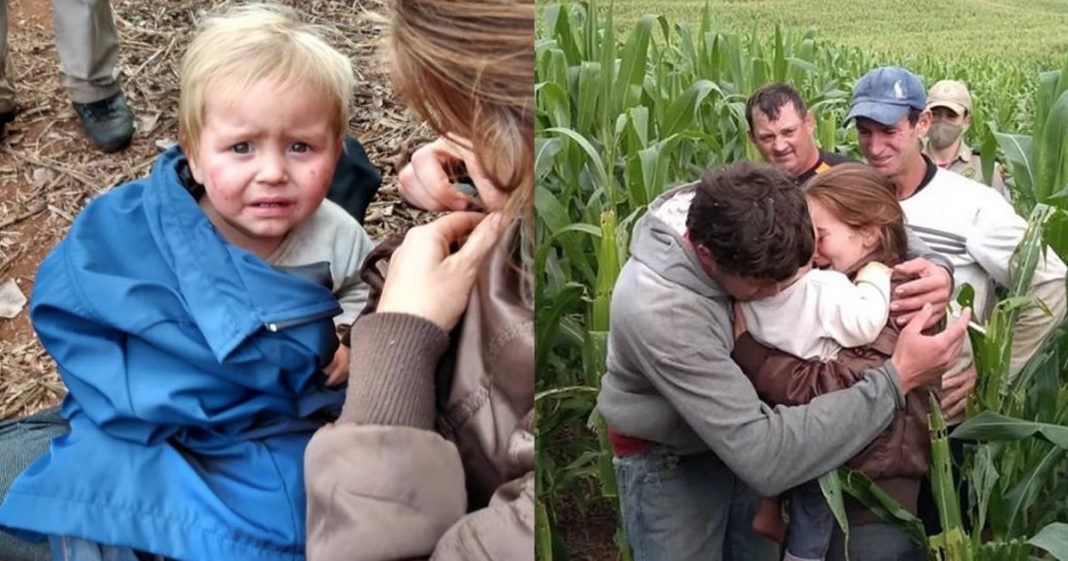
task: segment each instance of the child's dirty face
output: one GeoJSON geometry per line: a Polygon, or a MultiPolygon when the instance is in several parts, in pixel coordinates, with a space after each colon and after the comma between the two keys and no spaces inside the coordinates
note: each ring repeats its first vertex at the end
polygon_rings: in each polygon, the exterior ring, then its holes
{"type": "Polygon", "coordinates": [[[196,154],[189,154],[190,166],[195,179],[205,186],[206,194],[200,203],[212,223],[229,242],[266,258],[277,248],[288,232],[317,209],[326,195],[341,148],[327,98],[303,87],[279,88],[272,82],[260,82],[246,92],[241,92],[230,99],[209,91],[205,97],[203,126],[196,154]]]}

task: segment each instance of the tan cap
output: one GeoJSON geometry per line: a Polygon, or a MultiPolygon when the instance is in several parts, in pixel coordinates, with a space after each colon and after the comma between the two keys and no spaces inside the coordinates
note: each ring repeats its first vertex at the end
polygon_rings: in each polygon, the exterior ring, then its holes
{"type": "Polygon", "coordinates": [[[926,108],[929,109],[940,106],[948,108],[959,114],[963,114],[966,112],[971,112],[971,96],[967,88],[962,82],[954,80],[943,80],[934,84],[928,92],[926,108]]]}

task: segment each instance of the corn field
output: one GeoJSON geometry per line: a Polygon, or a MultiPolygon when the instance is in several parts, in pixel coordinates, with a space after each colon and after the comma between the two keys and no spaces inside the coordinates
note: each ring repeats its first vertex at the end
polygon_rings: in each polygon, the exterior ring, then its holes
{"type": "MultiPolygon", "coordinates": [[[[696,179],[703,171],[732,161],[760,158],[746,137],[745,100],[755,89],[774,80],[795,85],[817,118],[816,138],[822,148],[857,157],[855,130],[841,126],[854,82],[868,70],[889,63],[907,66],[929,84],[944,77],[964,80],[979,100],[969,132],[970,145],[981,149],[988,180],[995,156],[1006,165],[1017,211],[1030,222],[1028,233],[1013,259],[1015,285],[1007,289],[986,324],[987,335],[972,334],[980,382],[968,405],[969,419],[948,437],[936,406],[932,421],[934,460],[931,475],[945,532],[927,537],[917,519],[873,492],[862,474],[841,472],[834,483],[903,528],[928,549],[930,559],[1022,561],[1036,556],[1068,560],[1068,348],[1064,328],[1057,330],[1013,383],[1006,383],[1013,329],[1020,308],[1035,303],[1025,290],[1042,247],[1049,246],[1063,258],[1068,257],[1068,57],[1062,70],[1027,74],[1008,60],[991,58],[985,65],[955,66],[924,57],[896,60],[819,39],[814,33],[777,28],[772,36],[731,33],[717,28],[708,6],[690,23],[653,15],[641,17],[621,33],[610,12],[591,2],[544,6],[536,33],[536,176],[537,474],[537,556],[544,560],[570,558],[561,513],[586,511],[605,503],[618,514],[611,450],[594,407],[604,369],[612,287],[628,252],[629,232],[648,204],[670,186],[696,179]],[[947,437],[968,441],[961,481],[951,481],[947,437]],[[958,505],[954,488],[967,485],[969,501],[958,505]],[[967,531],[964,516],[974,522],[967,531]]],[[[615,533],[619,559],[630,558],[625,540],[618,526],[615,533]]]]}

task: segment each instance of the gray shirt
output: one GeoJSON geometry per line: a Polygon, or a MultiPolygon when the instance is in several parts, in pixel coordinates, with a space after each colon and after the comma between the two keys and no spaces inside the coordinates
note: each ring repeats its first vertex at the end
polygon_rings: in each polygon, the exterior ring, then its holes
{"type": "Polygon", "coordinates": [[[366,304],[370,288],[359,279],[358,273],[365,257],[373,247],[373,242],[357,221],[338,205],[329,200],[324,200],[316,212],[291,231],[267,261],[272,265],[287,266],[297,266],[326,261],[330,263],[332,290],[342,308],[342,314],[333,319],[338,326],[351,324],[366,304]]]}

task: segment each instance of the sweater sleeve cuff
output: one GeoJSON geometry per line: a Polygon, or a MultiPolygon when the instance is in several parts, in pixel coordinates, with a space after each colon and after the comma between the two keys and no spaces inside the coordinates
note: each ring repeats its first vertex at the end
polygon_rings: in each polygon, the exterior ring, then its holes
{"type": "Polygon", "coordinates": [[[434,373],[438,363],[448,347],[449,339],[448,333],[429,320],[414,315],[398,313],[374,313],[359,319],[351,329],[351,359],[349,383],[345,404],[339,422],[375,425],[398,425],[429,430],[433,428],[435,411],[434,373]]]}
{"type": "Polygon", "coordinates": [[[896,409],[901,410],[905,408],[906,402],[906,397],[900,382],[900,378],[898,372],[890,359],[885,361],[882,367],[877,370],[887,377],[892,392],[895,400],[896,409]]]}

